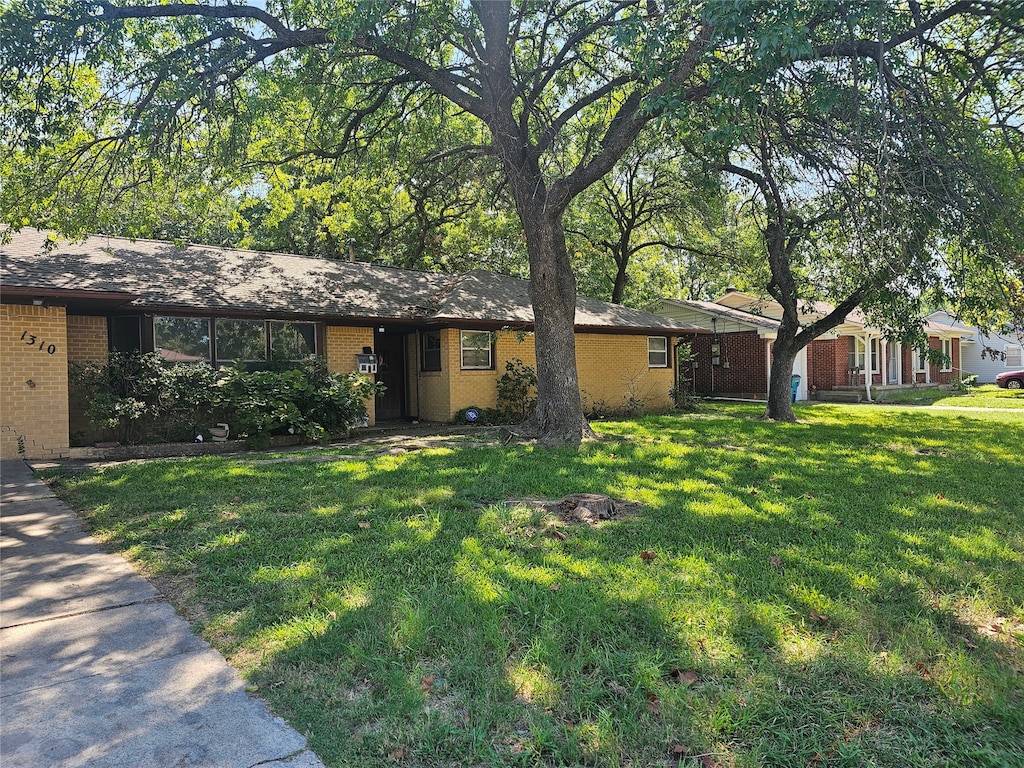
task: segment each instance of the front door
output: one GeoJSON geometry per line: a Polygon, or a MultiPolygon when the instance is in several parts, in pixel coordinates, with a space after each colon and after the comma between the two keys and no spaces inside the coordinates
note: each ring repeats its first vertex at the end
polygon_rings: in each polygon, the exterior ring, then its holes
{"type": "Polygon", "coordinates": [[[901,349],[899,344],[895,342],[889,342],[888,347],[888,383],[893,384],[900,383],[901,349]]]}
{"type": "Polygon", "coordinates": [[[383,383],[386,389],[383,395],[377,397],[375,404],[377,421],[403,418],[405,414],[405,333],[381,331],[377,330],[374,336],[374,351],[378,358],[378,369],[375,381],[383,383]]]}

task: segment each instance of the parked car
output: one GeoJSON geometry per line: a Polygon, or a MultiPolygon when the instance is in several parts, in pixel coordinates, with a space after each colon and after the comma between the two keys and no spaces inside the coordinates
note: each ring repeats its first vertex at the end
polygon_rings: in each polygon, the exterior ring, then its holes
{"type": "Polygon", "coordinates": [[[1017,370],[1015,371],[1009,371],[998,374],[995,379],[996,383],[999,387],[1018,390],[1024,388],[1024,370],[1017,370]]]}

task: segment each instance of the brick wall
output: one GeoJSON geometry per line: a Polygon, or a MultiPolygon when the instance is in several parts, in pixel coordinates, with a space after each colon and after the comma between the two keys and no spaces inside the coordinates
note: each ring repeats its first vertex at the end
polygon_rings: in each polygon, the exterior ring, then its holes
{"type": "MultiPolygon", "coordinates": [[[[67,335],[68,361],[72,364],[81,364],[89,362],[105,363],[109,355],[109,347],[107,318],[100,316],[90,316],[68,315],[67,320],[67,335]]],[[[88,404],[80,395],[76,396],[74,386],[69,386],[69,431],[76,445],[83,443],[88,444],[103,439],[103,432],[92,424],[85,414],[88,404]]]]}
{"type": "Polygon", "coordinates": [[[808,354],[810,371],[809,376],[812,388],[821,391],[827,391],[832,389],[839,383],[846,384],[846,349],[842,349],[842,370],[837,370],[837,362],[840,358],[838,350],[839,340],[835,339],[816,339],[808,344],[808,354]]]}
{"type": "Polygon", "coordinates": [[[648,336],[642,335],[576,334],[577,365],[580,387],[583,392],[585,407],[596,401],[603,401],[612,412],[626,407],[632,398],[642,403],[643,411],[656,411],[668,409],[672,405],[669,393],[674,385],[673,356],[674,338],[668,337],[668,368],[650,368],[648,358],[648,336]]]}
{"type": "Polygon", "coordinates": [[[99,316],[90,316],[68,315],[67,320],[67,336],[68,362],[79,363],[93,361],[104,363],[108,357],[108,341],[107,318],[99,316]]]}
{"type": "Polygon", "coordinates": [[[692,347],[699,367],[693,371],[695,392],[704,393],[757,395],[766,398],[768,383],[767,341],[759,337],[755,330],[720,335],[716,338],[708,335],[697,336],[692,347]],[[712,366],[711,346],[714,342],[720,345],[720,365],[712,366]],[[725,367],[727,361],[730,367],[725,367]]]}
{"type": "MultiPolygon", "coordinates": [[[[577,334],[576,343],[578,376],[584,402],[588,407],[601,400],[608,409],[623,409],[631,396],[642,401],[645,410],[653,411],[670,407],[669,393],[673,385],[673,368],[648,368],[647,336],[599,334],[577,334]]],[[[438,372],[420,372],[419,354],[409,357],[415,363],[418,382],[413,379],[410,388],[418,393],[420,418],[433,421],[451,421],[458,411],[470,406],[493,408],[497,404],[497,379],[504,374],[506,363],[516,359],[536,370],[536,356],[533,335],[500,331],[495,335],[494,370],[461,370],[460,330],[448,328],[441,331],[442,370],[438,372]]]]}
{"type": "MultiPolygon", "coordinates": [[[[374,337],[373,328],[337,326],[328,325],[325,329],[326,346],[325,353],[328,369],[335,373],[349,373],[357,370],[357,362],[356,355],[362,353],[364,347],[374,348],[374,337]]],[[[366,402],[370,425],[375,424],[375,401],[372,399],[366,402]]]]}
{"type": "MultiPolygon", "coordinates": [[[[952,351],[952,366],[954,370],[942,372],[940,366],[928,361],[929,369],[927,383],[936,383],[947,384],[956,379],[961,364],[959,339],[954,339],[952,351]]],[[[926,377],[924,372],[914,372],[914,363],[917,352],[909,347],[904,347],[903,351],[904,383],[926,383],[926,377]]],[[[941,350],[941,342],[939,337],[928,337],[928,347],[933,350],[941,350]]]]}
{"type": "Polygon", "coordinates": [[[0,306],[0,458],[15,458],[19,456],[19,437],[26,458],[44,458],[67,455],[69,447],[68,408],[68,340],[65,309],[61,307],[50,308],[5,304],[0,306]]]}

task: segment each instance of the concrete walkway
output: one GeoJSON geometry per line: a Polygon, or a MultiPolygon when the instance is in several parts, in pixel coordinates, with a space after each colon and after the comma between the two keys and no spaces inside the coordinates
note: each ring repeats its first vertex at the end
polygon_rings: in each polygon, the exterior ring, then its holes
{"type": "Polygon", "coordinates": [[[248,695],[238,674],[180,618],[149,582],[137,575],[119,555],[104,552],[85,531],[82,521],[50,492],[21,461],[3,461],[0,470],[0,716],[0,764],[4,768],[89,767],[162,768],[182,766],[220,768],[322,768],[322,763],[306,746],[305,738],[269,712],[264,702],[248,695]]]}

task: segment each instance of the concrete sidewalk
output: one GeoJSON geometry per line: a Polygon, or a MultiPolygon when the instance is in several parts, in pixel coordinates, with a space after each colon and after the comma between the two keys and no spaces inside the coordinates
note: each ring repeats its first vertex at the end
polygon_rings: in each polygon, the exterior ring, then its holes
{"type": "Polygon", "coordinates": [[[0,520],[0,762],[4,768],[90,767],[165,768],[172,766],[322,768],[322,762],[307,748],[305,738],[270,713],[263,702],[248,695],[238,674],[180,618],[149,582],[137,575],[120,556],[104,552],[85,531],[82,521],[35,478],[23,461],[2,461],[0,520]]]}

